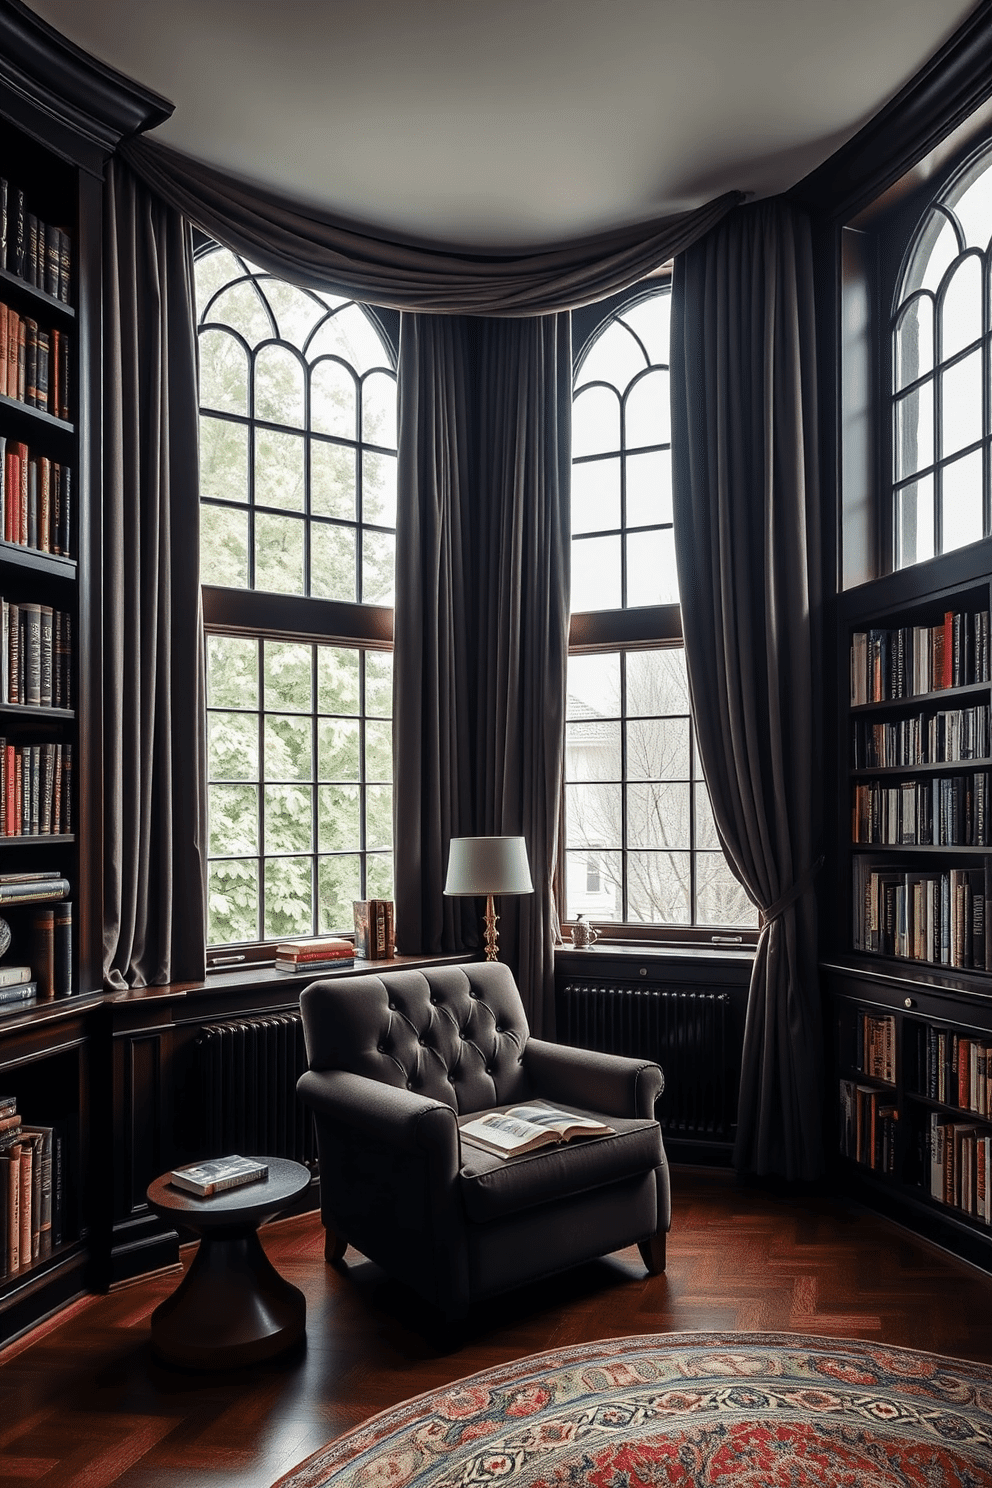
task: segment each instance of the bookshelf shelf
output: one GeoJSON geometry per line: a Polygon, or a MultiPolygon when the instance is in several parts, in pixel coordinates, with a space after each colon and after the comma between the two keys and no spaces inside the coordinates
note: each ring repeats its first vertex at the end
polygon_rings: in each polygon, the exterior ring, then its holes
{"type": "Polygon", "coordinates": [[[21,303],[36,305],[45,316],[54,316],[68,323],[76,321],[75,307],[0,266],[0,299],[17,300],[21,303]]]}
{"type": "Polygon", "coordinates": [[[989,613],[992,606],[992,542],[983,542],[842,593],[837,605],[838,685],[836,750],[838,785],[836,852],[840,930],[822,976],[834,1039],[835,1167],[842,1184],[989,1270],[992,1265],[992,1149],[992,1103],[987,1094],[957,1100],[959,1051],[976,1051],[966,1078],[987,1080],[992,1048],[992,843],[989,818],[992,777],[992,666],[989,613]],[[865,1070],[851,1042],[862,1020],[884,1022],[895,1059],[893,1084],[882,1084],[865,1070]],[[956,684],[909,694],[904,689],[928,670],[956,684]],[[936,1049],[946,1066],[936,1085],[936,1049]],[[855,702],[856,688],[876,700],[855,702]]]}
{"type": "Polygon", "coordinates": [[[891,766],[855,767],[850,769],[849,774],[851,779],[901,778],[906,776],[954,774],[992,767],[992,757],[983,756],[972,759],[931,763],[921,763],[891,766]]]}
{"type": "Polygon", "coordinates": [[[861,704],[849,704],[849,710],[851,717],[865,717],[896,711],[915,710],[932,706],[953,704],[957,700],[989,696],[990,688],[989,682],[965,684],[923,693],[905,695],[861,704]]]}
{"type": "Polygon", "coordinates": [[[76,560],[18,544],[14,544],[0,539],[0,564],[29,570],[55,578],[59,578],[71,583],[76,581],[78,566],[76,560]]]}
{"type": "Polygon", "coordinates": [[[68,436],[76,433],[74,422],[58,418],[46,411],[0,393],[0,414],[4,419],[13,417],[68,436]]]}

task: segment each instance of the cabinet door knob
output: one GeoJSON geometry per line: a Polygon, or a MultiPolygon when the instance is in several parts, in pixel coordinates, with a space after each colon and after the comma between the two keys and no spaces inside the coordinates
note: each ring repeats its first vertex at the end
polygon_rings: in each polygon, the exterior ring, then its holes
{"type": "Polygon", "coordinates": [[[907,1009],[911,1009],[916,1006],[915,1000],[909,996],[904,999],[904,1005],[907,1009]]]}

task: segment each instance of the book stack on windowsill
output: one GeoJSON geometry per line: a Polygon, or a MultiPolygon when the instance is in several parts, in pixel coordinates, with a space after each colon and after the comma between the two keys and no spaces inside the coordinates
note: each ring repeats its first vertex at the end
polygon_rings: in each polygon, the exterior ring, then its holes
{"type": "Polygon", "coordinates": [[[310,972],[314,973],[331,969],[342,969],[354,966],[354,948],[351,942],[339,937],[324,937],[287,943],[277,946],[275,964],[277,970],[292,973],[310,972]]]}

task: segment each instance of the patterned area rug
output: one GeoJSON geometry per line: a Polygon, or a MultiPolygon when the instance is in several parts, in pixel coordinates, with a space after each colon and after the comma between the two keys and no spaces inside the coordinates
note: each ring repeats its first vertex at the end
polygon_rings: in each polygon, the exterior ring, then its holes
{"type": "Polygon", "coordinates": [[[404,1402],[333,1442],[278,1481],[276,1488],[613,1488],[731,1485],[735,1488],[988,1488],[992,1483],[992,1367],[871,1343],[783,1334],[703,1334],[645,1335],[607,1340],[527,1357],[404,1402]]]}

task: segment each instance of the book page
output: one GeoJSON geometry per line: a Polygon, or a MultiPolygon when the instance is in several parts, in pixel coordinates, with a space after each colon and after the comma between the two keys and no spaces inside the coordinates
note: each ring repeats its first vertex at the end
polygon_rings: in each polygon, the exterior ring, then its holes
{"type": "Polygon", "coordinates": [[[532,1125],[545,1129],[562,1130],[574,1127],[580,1127],[598,1131],[604,1129],[604,1123],[589,1118],[576,1115],[552,1108],[534,1105],[514,1106],[508,1114],[532,1125]]]}

